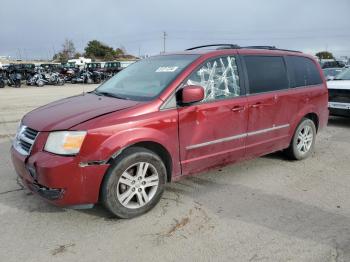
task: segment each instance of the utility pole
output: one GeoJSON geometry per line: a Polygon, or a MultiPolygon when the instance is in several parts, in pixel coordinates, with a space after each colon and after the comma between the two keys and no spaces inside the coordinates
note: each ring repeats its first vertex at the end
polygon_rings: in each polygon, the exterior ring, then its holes
{"type": "Polygon", "coordinates": [[[165,53],[166,47],[166,40],[167,34],[164,30],[163,33],[163,53],[165,53]]]}

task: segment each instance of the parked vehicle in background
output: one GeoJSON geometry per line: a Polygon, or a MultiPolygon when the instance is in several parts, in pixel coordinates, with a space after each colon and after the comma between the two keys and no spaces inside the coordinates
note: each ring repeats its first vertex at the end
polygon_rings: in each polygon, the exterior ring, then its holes
{"type": "Polygon", "coordinates": [[[106,76],[105,69],[104,71],[105,62],[96,62],[92,63],[87,63],[86,66],[86,70],[87,70],[92,73],[91,76],[92,79],[94,83],[99,83],[104,80],[105,80],[106,76]]]}
{"type": "Polygon", "coordinates": [[[77,75],[72,78],[71,81],[72,84],[81,83],[88,84],[92,84],[94,83],[93,74],[88,70],[87,70],[83,69],[85,70],[80,70],[77,74],[77,75]]]}
{"type": "Polygon", "coordinates": [[[343,71],[343,68],[325,68],[327,69],[323,69],[323,72],[327,80],[333,80],[337,74],[338,74],[343,71]]]}
{"type": "Polygon", "coordinates": [[[82,69],[84,68],[86,63],[90,63],[93,61],[90,58],[80,57],[77,59],[72,59],[68,60],[68,63],[74,63],[76,67],[80,68],[78,69],[82,69]]]}
{"type": "Polygon", "coordinates": [[[0,68],[0,88],[4,88],[5,86],[5,74],[4,70],[0,68]]]}
{"type": "Polygon", "coordinates": [[[40,67],[42,68],[46,71],[55,72],[60,72],[62,69],[62,65],[59,63],[48,63],[44,64],[41,64],[40,67]]]}
{"type": "Polygon", "coordinates": [[[327,83],[329,91],[329,109],[331,115],[340,116],[350,117],[350,68],[347,68],[337,75],[332,81],[328,81],[327,83]]]}
{"type": "Polygon", "coordinates": [[[108,79],[110,78],[122,70],[121,63],[117,61],[111,61],[106,63],[104,67],[104,71],[106,75],[106,79],[108,79]]]}
{"type": "Polygon", "coordinates": [[[183,52],[150,57],[139,61],[123,70],[92,92],[54,102],[30,112],[23,117],[11,150],[13,163],[17,173],[29,189],[54,204],[61,206],[91,207],[100,200],[116,217],[129,218],[143,214],[153,208],[160,199],[167,183],[198,172],[282,150],[292,159],[300,160],[308,157],[313,151],[317,132],[327,125],[328,117],[328,91],[320,66],[312,57],[299,52],[277,49],[273,47],[241,47],[227,44],[196,47],[183,52]],[[216,46],[218,50],[204,50],[201,48],[216,46]]]}
{"type": "Polygon", "coordinates": [[[63,77],[66,83],[67,82],[73,80],[71,79],[77,76],[80,70],[75,64],[76,63],[64,63],[66,64],[62,64],[62,67],[60,73],[63,77]]]}
{"type": "Polygon", "coordinates": [[[332,60],[334,61],[329,61],[321,62],[321,65],[322,69],[329,68],[340,68],[345,67],[345,64],[340,61],[332,60]]]}
{"type": "Polygon", "coordinates": [[[20,70],[19,72],[19,67],[16,65],[11,65],[6,69],[6,73],[7,81],[8,86],[19,88],[21,87],[21,83],[22,75],[20,70]]]}
{"type": "Polygon", "coordinates": [[[41,67],[40,67],[36,69],[36,73],[31,77],[28,79],[27,80],[27,85],[34,86],[34,85],[40,87],[41,87],[47,84],[50,85],[64,85],[65,82],[63,77],[58,73],[56,72],[46,71],[41,67]]]}

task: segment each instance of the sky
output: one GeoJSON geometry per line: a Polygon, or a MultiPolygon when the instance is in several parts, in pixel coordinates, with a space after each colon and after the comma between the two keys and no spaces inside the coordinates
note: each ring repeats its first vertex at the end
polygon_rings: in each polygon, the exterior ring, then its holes
{"type": "Polygon", "coordinates": [[[300,50],[312,54],[318,51],[327,50],[338,56],[350,55],[350,0],[246,0],[242,1],[230,0],[178,0],[170,1],[146,0],[142,1],[134,0],[13,0],[2,1],[0,11],[0,56],[10,56],[17,59],[50,58],[61,49],[65,39],[72,39],[77,50],[82,52],[88,41],[96,39],[116,48],[123,46],[130,54],[139,55],[148,55],[157,54],[163,50],[163,32],[166,32],[166,51],[176,51],[199,45],[217,43],[231,43],[243,46],[252,45],[271,45],[281,48],[300,50]]]}

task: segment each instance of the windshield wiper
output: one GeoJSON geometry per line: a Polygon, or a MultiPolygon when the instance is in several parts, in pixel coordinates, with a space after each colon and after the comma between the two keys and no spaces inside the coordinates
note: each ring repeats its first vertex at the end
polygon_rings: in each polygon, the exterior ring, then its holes
{"type": "Polygon", "coordinates": [[[95,90],[93,91],[91,91],[95,94],[99,96],[113,97],[114,98],[126,100],[129,98],[119,96],[115,94],[107,92],[102,92],[95,90]]]}

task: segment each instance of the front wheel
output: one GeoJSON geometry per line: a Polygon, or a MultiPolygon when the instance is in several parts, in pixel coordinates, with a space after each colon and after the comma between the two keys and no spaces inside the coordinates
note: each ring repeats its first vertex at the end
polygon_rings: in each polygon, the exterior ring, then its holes
{"type": "Polygon", "coordinates": [[[297,160],[301,160],[306,158],[310,156],[314,149],[316,134],[316,128],[314,123],[311,119],[303,118],[296,129],[293,138],[289,147],[286,151],[287,155],[292,159],[297,160]]]}
{"type": "Polygon", "coordinates": [[[147,212],[153,208],[159,201],[163,193],[164,189],[166,174],[166,169],[163,162],[158,155],[147,149],[139,147],[134,147],[125,150],[123,154],[116,160],[107,173],[102,185],[101,192],[101,199],[105,207],[116,216],[120,218],[130,218],[138,216],[147,212]]]}

